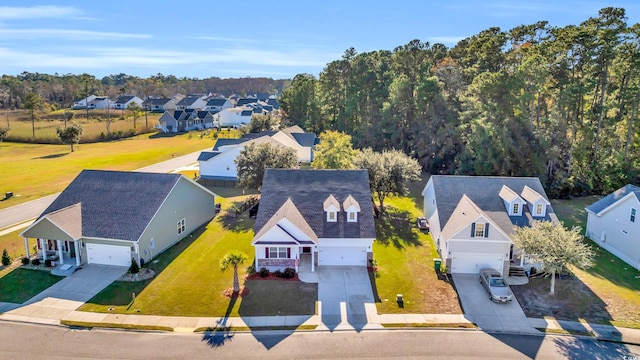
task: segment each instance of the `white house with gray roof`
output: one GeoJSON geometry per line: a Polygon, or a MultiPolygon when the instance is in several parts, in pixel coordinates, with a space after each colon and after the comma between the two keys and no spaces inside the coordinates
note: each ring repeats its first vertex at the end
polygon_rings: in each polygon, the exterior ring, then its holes
{"type": "Polygon", "coordinates": [[[318,266],[367,266],[372,252],[372,244],[376,236],[368,174],[366,170],[313,170],[267,169],[264,177],[252,244],[255,249],[255,268],[260,269],[264,267],[271,271],[294,268],[298,271],[299,262],[310,262],[312,272],[318,266]]]}
{"type": "Polygon", "coordinates": [[[424,215],[429,223],[431,232],[439,254],[445,263],[448,273],[468,273],[477,274],[481,268],[493,268],[507,275],[510,264],[526,266],[526,258],[519,249],[514,249],[511,238],[515,227],[529,226],[533,220],[559,222],[538,178],[530,177],[501,177],[432,175],[422,193],[424,200],[424,215]]]}
{"type": "Polygon", "coordinates": [[[138,264],[146,263],[213,218],[215,194],[181,174],[169,174],[90,170],[83,170],[45,211],[20,235],[24,237],[27,256],[29,252],[28,238],[35,239],[39,255],[43,260],[49,259],[61,264],[76,266],[83,264],[96,264],[130,266],[133,258],[138,264]]]}
{"type": "Polygon", "coordinates": [[[640,187],[628,184],[587,207],[587,217],[586,236],[608,251],[636,269],[640,270],[640,187]]]}

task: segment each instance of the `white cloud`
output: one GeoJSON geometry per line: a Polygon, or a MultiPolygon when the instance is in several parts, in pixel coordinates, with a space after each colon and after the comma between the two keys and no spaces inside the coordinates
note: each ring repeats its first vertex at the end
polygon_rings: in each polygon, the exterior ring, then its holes
{"type": "Polygon", "coordinates": [[[152,37],[147,34],[139,34],[108,32],[103,32],[87,30],[46,29],[48,28],[31,29],[0,28],[0,36],[7,37],[14,39],[34,39],[51,38],[69,40],[112,40],[135,39],[147,39],[152,37]]]}
{"type": "Polygon", "coordinates": [[[0,20],[36,19],[49,18],[76,17],[82,13],[74,7],[66,6],[47,6],[37,5],[39,6],[23,7],[0,7],[0,20]]]}

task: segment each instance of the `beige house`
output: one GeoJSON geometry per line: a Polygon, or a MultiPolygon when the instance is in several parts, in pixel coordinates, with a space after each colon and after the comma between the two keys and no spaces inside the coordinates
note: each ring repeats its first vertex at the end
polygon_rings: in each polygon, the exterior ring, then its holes
{"type": "Polygon", "coordinates": [[[36,238],[39,258],[64,265],[77,266],[84,264],[98,264],[122,266],[129,266],[133,258],[140,266],[148,262],[213,218],[215,211],[215,194],[181,174],[164,174],[133,172],[83,170],[73,181],[41,215],[34,223],[20,234],[24,237],[27,256],[30,256],[28,238],[36,238]]]}

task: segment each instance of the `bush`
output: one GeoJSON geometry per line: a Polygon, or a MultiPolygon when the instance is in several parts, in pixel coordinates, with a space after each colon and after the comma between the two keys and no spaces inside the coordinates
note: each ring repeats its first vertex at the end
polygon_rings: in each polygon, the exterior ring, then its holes
{"type": "Polygon", "coordinates": [[[22,265],[28,265],[30,261],[31,260],[27,257],[23,257],[21,261],[22,261],[22,265]]]}
{"type": "Polygon", "coordinates": [[[294,277],[295,275],[295,269],[291,268],[286,268],[284,271],[283,277],[289,279],[294,277]]]}
{"type": "Polygon", "coordinates": [[[12,260],[8,253],[7,249],[4,249],[2,253],[2,258],[1,262],[3,266],[7,266],[11,264],[12,262],[12,260]]]}
{"type": "Polygon", "coordinates": [[[129,271],[131,274],[135,274],[139,273],[140,269],[139,266],[135,260],[135,259],[132,258],[131,263],[129,270],[129,271]]]}
{"type": "Polygon", "coordinates": [[[48,259],[46,259],[45,262],[45,266],[48,267],[52,267],[52,260],[48,259]]]}
{"type": "Polygon", "coordinates": [[[34,259],[33,259],[31,263],[33,264],[31,265],[38,266],[42,263],[41,262],[38,258],[34,259]]]}
{"type": "Polygon", "coordinates": [[[282,271],[278,270],[277,269],[274,273],[275,276],[278,277],[283,277],[283,275],[282,271]]]}
{"type": "Polygon", "coordinates": [[[267,268],[263,267],[262,267],[259,272],[261,277],[263,277],[264,278],[269,276],[269,270],[267,268]]]}

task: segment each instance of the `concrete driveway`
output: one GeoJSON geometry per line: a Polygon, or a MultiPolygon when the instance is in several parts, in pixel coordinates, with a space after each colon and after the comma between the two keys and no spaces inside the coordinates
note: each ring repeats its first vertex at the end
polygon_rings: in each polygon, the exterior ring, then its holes
{"type": "Polygon", "coordinates": [[[360,331],[367,323],[367,312],[373,312],[375,316],[376,310],[371,285],[366,267],[325,266],[318,268],[318,288],[319,312],[323,324],[332,330],[340,326],[347,326],[360,331]]]}
{"type": "Polygon", "coordinates": [[[467,274],[453,274],[453,280],[466,318],[474,323],[482,330],[487,331],[501,331],[525,333],[540,333],[532,327],[515,297],[510,303],[495,303],[489,299],[488,291],[479,283],[479,275],[467,274]]]}
{"type": "Polygon", "coordinates": [[[78,307],[93,297],[125,273],[128,269],[127,267],[87,264],[83,264],[80,269],[45,290],[27,301],[22,305],[27,305],[35,303],[47,298],[54,298],[75,301],[79,303],[78,307]]]}

